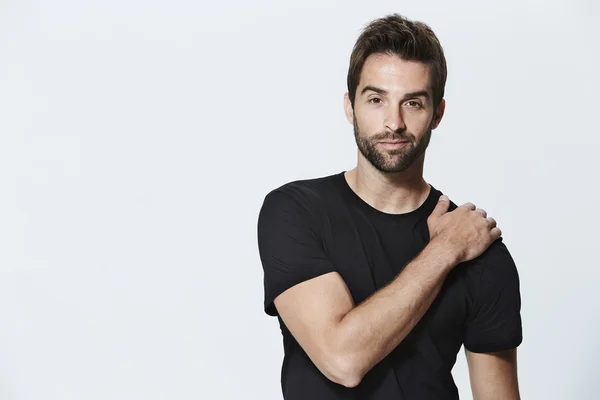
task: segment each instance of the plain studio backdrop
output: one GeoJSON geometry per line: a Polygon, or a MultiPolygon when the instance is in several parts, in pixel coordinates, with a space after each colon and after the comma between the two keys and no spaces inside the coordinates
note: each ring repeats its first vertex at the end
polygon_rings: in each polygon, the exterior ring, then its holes
{"type": "MultiPolygon", "coordinates": [[[[256,243],[256,219],[265,194],[287,181],[337,173],[354,167],[357,154],[351,127],[345,119],[342,106],[349,55],[362,26],[393,11],[430,24],[440,39],[449,63],[446,116],[433,135],[425,162],[425,178],[460,204],[471,201],[496,218],[520,271],[524,341],[519,350],[519,375],[523,399],[598,399],[600,361],[598,295],[599,156],[598,117],[600,22],[597,1],[432,1],[428,2],[238,1],[217,2],[116,0],[85,2],[72,0],[0,2],[0,398],[4,400],[189,399],[281,399],[280,373],[283,350],[277,321],[263,313],[263,276],[256,243]]],[[[462,398],[471,398],[466,361],[461,350],[453,373],[462,398]]]]}

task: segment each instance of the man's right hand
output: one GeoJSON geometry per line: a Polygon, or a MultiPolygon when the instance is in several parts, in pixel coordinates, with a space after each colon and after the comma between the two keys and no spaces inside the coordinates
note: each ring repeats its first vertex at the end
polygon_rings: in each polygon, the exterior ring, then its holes
{"type": "Polygon", "coordinates": [[[450,202],[447,196],[441,196],[434,210],[427,220],[430,234],[430,243],[437,243],[455,258],[456,264],[472,260],[480,255],[497,239],[502,235],[501,231],[496,225],[496,221],[492,218],[488,218],[485,210],[476,208],[473,203],[466,203],[458,207],[454,211],[448,212],[450,202]]]}

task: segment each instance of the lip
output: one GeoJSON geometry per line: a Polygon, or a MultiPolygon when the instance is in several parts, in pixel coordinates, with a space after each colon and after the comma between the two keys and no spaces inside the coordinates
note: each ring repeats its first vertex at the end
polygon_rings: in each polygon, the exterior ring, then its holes
{"type": "Polygon", "coordinates": [[[403,147],[409,142],[407,141],[385,141],[383,142],[379,142],[379,144],[385,148],[390,149],[394,149],[403,147]]]}

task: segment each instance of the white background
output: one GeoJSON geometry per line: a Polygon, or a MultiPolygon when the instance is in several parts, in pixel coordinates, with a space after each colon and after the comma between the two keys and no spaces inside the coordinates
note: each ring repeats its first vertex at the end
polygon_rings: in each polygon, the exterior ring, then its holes
{"type": "MultiPolygon", "coordinates": [[[[0,10],[0,398],[8,400],[181,399],[279,399],[282,346],[277,321],[263,313],[263,278],[256,245],[256,219],[265,194],[285,182],[337,173],[354,167],[356,152],[351,126],[344,118],[342,103],[350,51],[363,25],[392,11],[428,23],[440,38],[448,59],[447,114],[434,134],[426,160],[425,179],[460,204],[471,201],[496,218],[520,270],[525,340],[519,351],[519,374],[523,399],[598,399],[600,361],[598,295],[598,175],[600,171],[598,130],[600,30],[599,6],[594,1],[432,1],[426,2],[366,1],[152,1],[130,0],[83,1],[2,0],[0,10]]],[[[471,398],[463,352],[453,372],[463,398],[471,398]]]]}

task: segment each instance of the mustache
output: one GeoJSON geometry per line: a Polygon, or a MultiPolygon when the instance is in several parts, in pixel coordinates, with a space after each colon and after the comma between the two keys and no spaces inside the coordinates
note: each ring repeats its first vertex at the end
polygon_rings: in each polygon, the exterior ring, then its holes
{"type": "Polygon", "coordinates": [[[413,138],[411,134],[406,131],[400,132],[385,132],[377,134],[371,137],[371,140],[380,141],[386,140],[395,141],[407,141],[412,142],[413,138]]]}

